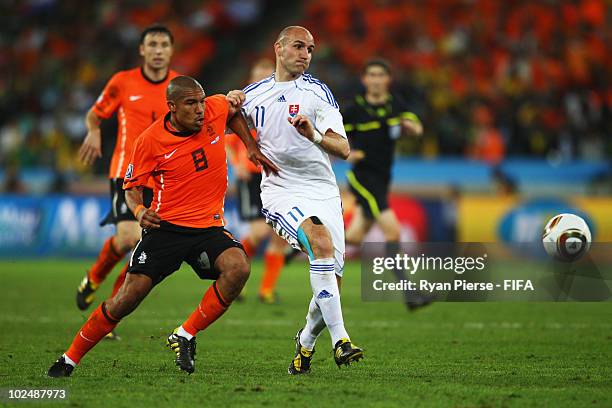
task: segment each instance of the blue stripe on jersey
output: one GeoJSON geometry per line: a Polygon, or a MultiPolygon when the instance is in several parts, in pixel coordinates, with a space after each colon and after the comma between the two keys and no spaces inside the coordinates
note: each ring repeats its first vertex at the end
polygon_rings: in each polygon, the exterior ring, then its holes
{"type": "Polygon", "coordinates": [[[307,82],[319,85],[323,90],[325,93],[328,100],[332,105],[334,100],[332,94],[328,87],[321,81],[309,74],[304,74],[304,78],[307,82]]]}
{"type": "Polygon", "coordinates": [[[297,232],[285,218],[281,215],[277,213],[275,213],[275,215],[280,223],[286,227],[290,232],[294,234],[294,235],[297,240],[297,232]]]}
{"type": "Polygon", "coordinates": [[[272,75],[259,81],[252,84],[246,86],[243,90],[244,93],[247,93],[255,89],[261,85],[270,81],[274,79],[274,74],[272,74],[272,75]]]}
{"type": "Polygon", "coordinates": [[[304,74],[303,76],[306,82],[308,82],[320,86],[321,88],[325,93],[329,103],[333,106],[337,108],[339,108],[339,106],[336,101],[333,95],[333,94],[327,85],[321,81],[316,78],[313,77],[309,74],[304,74]]]}
{"type": "Polygon", "coordinates": [[[314,90],[313,89],[305,88],[300,87],[297,83],[297,80],[295,83],[295,87],[301,91],[306,91],[311,92],[319,99],[324,103],[326,103],[331,105],[328,100],[324,99],[321,95],[314,90]]]}
{"type": "Polygon", "coordinates": [[[276,213],[271,213],[267,210],[263,208],[262,208],[261,212],[268,218],[279,223],[293,238],[297,239],[297,234],[295,230],[291,226],[280,214],[276,213]]]}

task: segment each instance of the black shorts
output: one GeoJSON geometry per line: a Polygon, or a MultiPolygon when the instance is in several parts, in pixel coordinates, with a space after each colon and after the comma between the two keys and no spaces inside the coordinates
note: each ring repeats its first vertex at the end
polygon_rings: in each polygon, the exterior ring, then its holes
{"type": "MultiPolygon", "coordinates": [[[[125,198],[125,190],[123,190],[123,185],[124,179],[110,179],[111,203],[111,209],[104,219],[100,223],[101,227],[108,224],[116,224],[122,221],[136,221],[136,219],[127,205],[125,198]]],[[[152,202],[153,194],[152,190],[145,187],[143,190],[143,205],[148,208],[152,202]]]]}
{"type": "Polygon", "coordinates": [[[263,219],[264,217],[261,211],[262,207],[260,182],[261,184],[262,177],[261,173],[252,173],[252,177],[248,181],[238,180],[237,184],[238,206],[240,217],[243,221],[251,221],[257,219],[263,219]]]}
{"type": "Polygon", "coordinates": [[[377,219],[382,212],[389,208],[388,203],[388,197],[390,182],[383,178],[364,175],[357,175],[350,170],[347,174],[348,185],[351,191],[356,198],[358,204],[363,210],[364,216],[368,219],[377,219]]]}
{"type": "Polygon", "coordinates": [[[182,262],[187,262],[201,279],[211,279],[215,280],[219,277],[219,273],[214,266],[219,255],[229,248],[239,248],[244,250],[240,242],[233,237],[229,232],[222,227],[214,227],[201,229],[176,226],[162,221],[160,229],[145,229],[141,239],[134,249],[130,259],[130,265],[127,272],[143,274],[149,276],[155,285],[180,268],[182,262]]]}

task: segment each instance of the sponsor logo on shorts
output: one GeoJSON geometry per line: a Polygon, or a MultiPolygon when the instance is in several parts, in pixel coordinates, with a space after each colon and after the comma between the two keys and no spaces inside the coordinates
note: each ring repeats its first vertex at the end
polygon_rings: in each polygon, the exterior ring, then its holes
{"type": "Polygon", "coordinates": [[[145,252],[143,251],[139,256],[138,258],[139,264],[144,264],[146,262],[147,256],[145,252]]]}
{"type": "Polygon", "coordinates": [[[317,299],[321,299],[332,298],[333,296],[334,295],[325,290],[323,290],[317,295],[317,299]]]}

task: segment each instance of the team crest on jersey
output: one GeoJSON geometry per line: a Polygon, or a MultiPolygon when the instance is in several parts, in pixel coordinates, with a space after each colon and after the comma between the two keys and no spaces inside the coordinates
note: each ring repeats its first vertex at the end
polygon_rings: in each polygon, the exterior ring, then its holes
{"type": "Polygon", "coordinates": [[[127,168],[126,173],[124,178],[127,180],[131,179],[131,178],[133,174],[133,165],[134,164],[130,163],[127,168]]]}
{"type": "Polygon", "coordinates": [[[295,117],[299,112],[299,104],[290,104],[288,108],[289,114],[291,117],[295,117]]]}

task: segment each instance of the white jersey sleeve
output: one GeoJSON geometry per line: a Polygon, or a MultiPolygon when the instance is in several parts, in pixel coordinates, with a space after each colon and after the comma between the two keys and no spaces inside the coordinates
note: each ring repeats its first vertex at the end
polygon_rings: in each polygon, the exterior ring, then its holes
{"type": "Polygon", "coordinates": [[[328,104],[323,103],[315,110],[315,115],[314,126],[321,134],[325,134],[328,129],[342,136],[346,139],[347,138],[344,127],[342,116],[338,108],[334,108],[328,104]]]}
{"type": "Polygon", "coordinates": [[[321,100],[317,105],[315,112],[314,123],[315,128],[322,134],[326,134],[327,130],[331,130],[345,138],[347,138],[344,128],[343,119],[339,109],[339,107],[330,89],[322,82],[308,74],[303,74],[304,81],[308,81],[314,85],[313,90],[321,100]]]}

